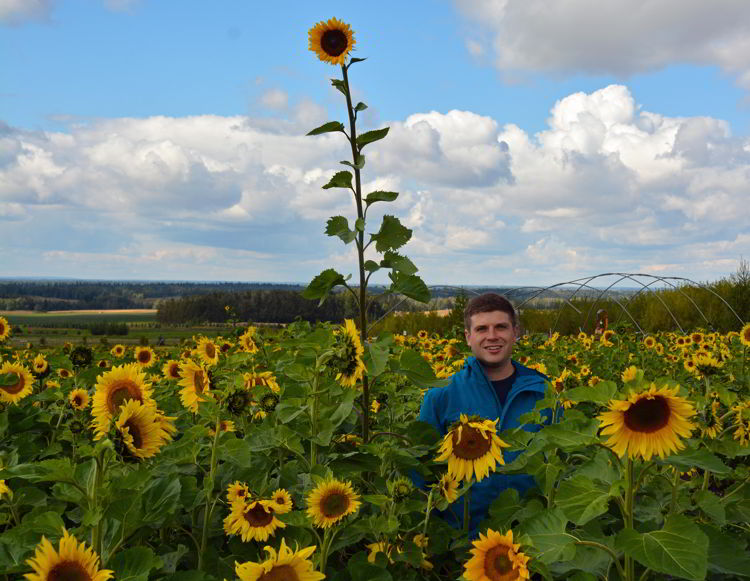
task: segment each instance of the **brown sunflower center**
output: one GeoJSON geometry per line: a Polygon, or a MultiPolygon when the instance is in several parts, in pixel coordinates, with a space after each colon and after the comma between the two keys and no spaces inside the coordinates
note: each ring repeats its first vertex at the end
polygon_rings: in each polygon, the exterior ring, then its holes
{"type": "Polygon", "coordinates": [[[62,561],[52,568],[47,575],[46,579],[49,581],[92,581],[92,577],[87,571],[82,564],[76,561],[62,561]]]}
{"type": "Polygon", "coordinates": [[[483,456],[489,452],[491,448],[491,439],[483,435],[481,431],[468,425],[464,425],[461,431],[460,441],[458,431],[454,431],[453,438],[453,454],[460,459],[469,460],[474,460],[483,456]]]}
{"type": "Polygon", "coordinates": [[[204,389],[204,374],[202,370],[198,370],[194,375],[194,381],[195,389],[198,394],[202,393],[204,389]]]}
{"type": "Polygon", "coordinates": [[[213,343],[207,343],[205,346],[205,352],[208,358],[214,358],[216,354],[216,348],[213,343]]]}
{"type": "Polygon", "coordinates": [[[485,556],[484,569],[485,575],[492,581],[509,581],[518,579],[518,572],[513,569],[513,564],[508,555],[509,551],[509,547],[501,544],[490,549],[485,556]]]}
{"type": "Polygon", "coordinates": [[[74,406],[79,407],[81,407],[83,402],[83,399],[80,395],[76,395],[73,400],[73,402],[74,406]]]}
{"type": "Polygon", "coordinates": [[[300,579],[292,565],[276,565],[269,571],[261,575],[258,579],[258,581],[299,581],[300,579]]]}
{"type": "Polygon", "coordinates": [[[321,40],[321,47],[328,55],[336,57],[342,54],[347,49],[348,43],[347,35],[342,31],[338,29],[332,29],[323,33],[321,40]]]}
{"type": "Polygon", "coordinates": [[[133,447],[137,449],[142,449],[143,439],[141,433],[140,426],[135,422],[131,419],[127,420],[123,426],[129,429],[129,433],[133,440],[133,447]]]}
{"type": "Polygon", "coordinates": [[[168,374],[170,378],[177,379],[180,377],[179,372],[179,363],[171,363],[168,369],[168,374]]]}
{"type": "Polygon", "coordinates": [[[350,503],[349,497],[344,493],[338,491],[334,491],[326,495],[320,502],[320,509],[324,516],[328,518],[334,518],[343,515],[349,507],[350,503]]]}
{"type": "Polygon", "coordinates": [[[148,363],[151,359],[151,353],[148,351],[142,351],[140,352],[139,352],[137,357],[139,362],[142,363],[148,363]]]}
{"type": "Polygon", "coordinates": [[[20,392],[24,389],[25,383],[24,377],[20,374],[11,371],[7,374],[11,376],[15,375],[16,379],[15,383],[8,385],[0,385],[0,389],[4,391],[9,394],[16,394],[20,392]]]}
{"type": "Polygon", "coordinates": [[[134,399],[142,403],[142,398],[139,387],[132,381],[127,379],[114,382],[110,388],[107,400],[107,407],[109,411],[113,413],[119,409],[127,400],[134,399]]]}
{"type": "Polygon", "coordinates": [[[257,503],[250,509],[244,511],[244,519],[253,527],[261,528],[270,524],[273,520],[273,516],[272,512],[266,510],[266,509],[261,503],[257,503]]]}
{"type": "Polygon", "coordinates": [[[633,404],[624,414],[624,421],[626,426],[631,430],[635,432],[650,433],[657,431],[668,424],[670,416],[670,408],[666,399],[661,396],[656,396],[651,399],[644,398],[633,404]]]}

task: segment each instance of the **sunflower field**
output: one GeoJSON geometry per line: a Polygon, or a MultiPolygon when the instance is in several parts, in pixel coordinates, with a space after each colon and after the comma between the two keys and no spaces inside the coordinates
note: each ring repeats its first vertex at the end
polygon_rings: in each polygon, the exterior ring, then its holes
{"type": "MultiPolygon", "coordinates": [[[[579,579],[741,579],[750,577],[750,399],[748,391],[750,324],[739,333],[635,335],[523,336],[516,346],[515,358],[549,376],[546,398],[523,420],[542,429],[494,431],[495,418],[462,418],[445,438],[416,418],[425,389],[440,385],[463,364],[469,348],[453,337],[383,335],[362,344],[351,320],[342,325],[296,323],[277,333],[248,327],[230,338],[200,336],[179,348],[66,346],[47,350],[15,350],[7,340],[0,344],[0,570],[7,579],[157,580],[286,579],[579,579]],[[538,486],[522,498],[511,488],[499,495],[475,535],[447,524],[445,513],[461,515],[474,482],[494,473],[530,473],[538,486]],[[362,441],[361,376],[370,375],[369,441],[362,441]],[[478,451],[461,443],[473,439],[487,445],[478,451]],[[522,450],[513,462],[503,463],[504,453],[522,450]]],[[[6,340],[10,327],[0,318],[6,340]]]]}

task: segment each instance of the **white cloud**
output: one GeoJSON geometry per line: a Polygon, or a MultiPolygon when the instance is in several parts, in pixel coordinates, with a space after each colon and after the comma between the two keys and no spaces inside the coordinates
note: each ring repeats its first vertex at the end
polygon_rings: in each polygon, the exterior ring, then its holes
{"type": "Polygon", "coordinates": [[[18,25],[29,20],[45,20],[50,17],[54,4],[54,0],[0,0],[0,23],[11,25],[18,25]]]}
{"type": "Polygon", "coordinates": [[[260,96],[260,103],[265,107],[275,110],[282,110],[286,108],[288,104],[288,94],[284,91],[280,89],[269,89],[260,96]]]}
{"type": "Polygon", "coordinates": [[[750,88],[750,4],[744,0],[716,0],[712,2],[701,0],[609,0],[602,2],[586,0],[455,0],[460,10],[481,28],[470,41],[476,43],[488,36],[497,67],[513,75],[519,72],[549,72],[627,75],[659,69],[673,63],[715,64],[736,77],[741,85],[750,88]]]}

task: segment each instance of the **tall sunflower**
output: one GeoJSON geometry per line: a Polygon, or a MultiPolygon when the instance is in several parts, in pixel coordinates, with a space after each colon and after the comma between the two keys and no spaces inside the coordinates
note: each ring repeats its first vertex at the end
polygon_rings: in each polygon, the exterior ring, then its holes
{"type": "Polygon", "coordinates": [[[224,519],[224,531],[231,535],[239,534],[244,542],[251,540],[266,541],[269,537],[274,535],[277,529],[287,527],[284,523],[274,516],[274,510],[268,501],[254,500],[246,503],[239,501],[232,503],[230,514],[224,519]]]}
{"type": "Polygon", "coordinates": [[[448,460],[448,474],[459,481],[465,480],[470,481],[475,475],[478,482],[489,475],[490,471],[495,471],[497,463],[504,464],[501,448],[510,446],[500,439],[496,432],[497,419],[493,421],[487,420],[471,419],[462,413],[459,421],[443,438],[436,461],[448,460]]]}
{"type": "Polygon", "coordinates": [[[235,563],[235,572],[241,581],[270,581],[274,580],[303,581],[319,581],[325,578],[324,574],[314,570],[313,563],[308,559],[316,549],[314,545],[303,549],[291,550],[286,544],[285,539],[282,538],[278,553],[271,546],[265,546],[264,550],[268,553],[268,559],[260,563],[251,562],[235,563]]]}
{"type": "Polygon", "coordinates": [[[72,391],[69,395],[69,401],[72,407],[77,410],[84,410],[88,405],[90,400],[89,395],[87,391],[79,388],[72,391]]]}
{"type": "Polygon", "coordinates": [[[11,328],[6,318],[0,316],[0,342],[4,341],[10,334],[11,328]]]}
{"type": "Polygon", "coordinates": [[[344,65],[348,55],[356,43],[353,32],[350,25],[334,18],[319,22],[308,31],[309,43],[309,50],[315,52],[320,60],[335,65],[344,65]]]}
{"type": "Polygon", "coordinates": [[[465,570],[464,577],[469,581],[509,581],[529,579],[530,575],[527,566],[529,557],[519,550],[521,544],[514,544],[512,529],[504,535],[497,531],[488,528],[486,536],[481,533],[478,539],[473,542],[473,547],[470,552],[472,556],[464,565],[465,570]]]}
{"type": "Polygon", "coordinates": [[[131,399],[144,403],[152,403],[151,393],[151,384],[147,382],[144,373],[136,362],[120,366],[116,366],[98,377],[92,404],[92,412],[94,419],[96,434],[95,439],[101,438],[109,430],[110,422],[121,406],[131,399]]]}
{"type": "Polygon", "coordinates": [[[4,381],[0,382],[0,402],[17,404],[20,401],[32,393],[33,385],[33,377],[29,370],[20,364],[7,361],[0,366],[0,377],[5,377],[4,381]]]}
{"type": "Polygon", "coordinates": [[[696,413],[691,403],[677,394],[679,387],[672,388],[664,387],[658,389],[653,382],[647,391],[630,394],[626,400],[610,400],[609,410],[598,415],[602,435],[610,437],[605,444],[622,457],[627,453],[630,458],[641,457],[648,461],[656,453],[662,458],[685,447],[680,437],[689,437],[695,426],[688,419],[696,413]]]}
{"type": "Polygon", "coordinates": [[[332,526],[348,515],[357,511],[361,503],[358,495],[354,490],[350,482],[344,482],[330,477],[316,486],[306,497],[307,505],[307,514],[318,527],[327,528],[332,526]]]}
{"type": "Polygon", "coordinates": [[[199,340],[195,351],[199,358],[207,365],[217,365],[219,358],[219,349],[212,339],[205,337],[201,337],[199,340]]]}
{"type": "Polygon", "coordinates": [[[181,401],[184,407],[194,413],[198,411],[198,403],[204,401],[210,390],[210,382],[206,368],[199,364],[191,360],[186,360],[180,364],[180,369],[179,374],[181,379],[178,383],[182,388],[180,392],[181,401]]]}
{"type": "Polygon", "coordinates": [[[344,325],[337,331],[335,348],[336,354],[330,359],[329,364],[337,374],[336,379],[342,387],[355,388],[358,381],[362,379],[365,369],[363,360],[364,350],[354,320],[346,319],[344,325]]]}
{"type": "Polygon", "coordinates": [[[25,562],[33,568],[34,572],[25,574],[25,578],[30,581],[76,580],[89,581],[105,581],[113,577],[113,571],[99,568],[99,557],[92,548],[86,548],[85,543],[79,541],[65,530],[59,544],[59,553],[43,535],[41,542],[36,547],[34,556],[25,562]]]}
{"type": "Polygon", "coordinates": [[[154,457],[158,452],[171,438],[172,430],[165,424],[170,424],[169,419],[158,414],[154,405],[144,404],[136,400],[130,400],[122,407],[118,418],[115,424],[122,442],[130,455],[139,459],[154,457]]]}
{"type": "Polygon", "coordinates": [[[149,347],[136,346],[134,350],[134,357],[135,361],[140,367],[144,368],[148,367],[153,364],[156,358],[154,350],[149,347]]]}

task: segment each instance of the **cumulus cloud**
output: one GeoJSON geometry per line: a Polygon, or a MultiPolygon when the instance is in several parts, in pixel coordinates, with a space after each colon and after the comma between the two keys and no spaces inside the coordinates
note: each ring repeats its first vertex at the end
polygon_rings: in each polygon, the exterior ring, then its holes
{"type": "MultiPolygon", "coordinates": [[[[712,64],[737,77],[739,83],[750,89],[750,4],[743,0],[718,0],[709,3],[702,0],[609,0],[605,2],[593,2],[589,0],[564,0],[553,2],[542,0],[456,0],[459,10],[480,26],[480,34],[469,40],[474,44],[483,41],[493,53],[497,68],[512,74],[522,71],[627,75],[659,69],[673,63],[712,64]]],[[[475,48],[470,51],[477,55],[480,51],[475,48]]]]}

